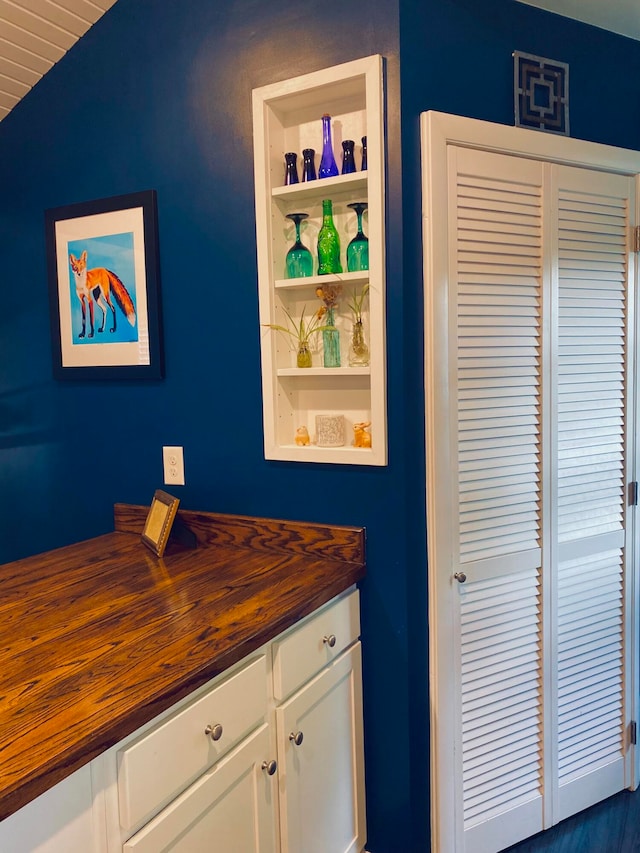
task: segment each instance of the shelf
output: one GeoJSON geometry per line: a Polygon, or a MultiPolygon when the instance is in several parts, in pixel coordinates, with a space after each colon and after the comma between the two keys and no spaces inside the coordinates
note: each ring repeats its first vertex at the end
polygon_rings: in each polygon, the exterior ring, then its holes
{"type": "Polygon", "coordinates": [[[339,367],[333,368],[317,367],[303,368],[293,367],[291,368],[281,368],[277,370],[277,376],[282,377],[294,377],[303,379],[309,377],[328,377],[336,379],[357,376],[370,376],[370,367],[339,367]]]}
{"type": "Polygon", "coordinates": [[[287,200],[303,200],[323,198],[334,192],[341,192],[355,190],[367,191],[368,173],[364,171],[343,175],[290,185],[275,187],[271,190],[273,198],[287,200]]]}
{"type": "Polygon", "coordinates": [[[386,466],[387,460],[385,314],[385,212],[383,59],[375,55],[257,89],[253,93],[254,161],[259,308],[265,458],[284,461],[386,466]],[[361,315],[371,359],[368,367],[323,368],[322,335],[314,336],[313,349],[314,368],[296,368],[290,341],[267,326],[297,324],[303,315],[308,320],[322,303],[314,291],[322,285],[342,285],[335,317],[340,339],[341,364],[347,365],[353,321],[348,302],[369,284],[361,315]],[[295,238],[295,230],[287,215],[296,211],[308,214],[301,228],[301,241],[311,251],[317,271],[317,242],[323,219],[322,200],[332,199],[334,222],[340,237],[342,267],[346,270],[346,251],[357,230],[357,219],[349,204],[366,201],[368,206],[361,223],[369,242],[369,271],[289,279],[285,276],[286,256],[295,238]],[[359,149],[363,137],[367,136],[368,170],[284,186],[285,152],[297,152],[300,158],[303,148],[314,148],[318,168],[322,145],[322,114],[330,114],[334,153],[340,169],[343,139],[353,139],[359,149]],[[339,449],[314,446],[316,417],[323,414],[344,415],[347,444],[339,449]],[[366,422],[372,448],[353,447],[354,426],[366,422]],[[299,428],[306,426],[313,444],[301,447],[294,443],[299,428]]]}
{"type": "Polygon", "coordinates": [[[364,284],[369,281],[369,270],[356,272],[347,272],[343,273],[318,276],[310,276],[301,278],[285,279],[276,279],[273,286],[277,289],[293,289],[307,287],[311,287],[315,288],[322,285],[335,284],[349,284],[353,285],[364,284]]]}

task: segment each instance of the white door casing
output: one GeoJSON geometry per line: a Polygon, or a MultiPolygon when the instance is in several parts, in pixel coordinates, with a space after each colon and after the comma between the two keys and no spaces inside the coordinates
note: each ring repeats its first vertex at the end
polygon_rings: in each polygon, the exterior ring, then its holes
{"type": "Polygon", "coordinates": [[[638,653],[635,638],[635,540],[626,515],[626,487],[635,469],[632,360],[635,314],[635,263],[628,250],[630,225],[637,220],[634,174],[640,169],[638,153],[430,112],[422,117],[424,194],[426,367],[433,833],[434,850],[499,850],[634,782],[626,729],[635,709],[638,686],[629,666],[638,653]]]}

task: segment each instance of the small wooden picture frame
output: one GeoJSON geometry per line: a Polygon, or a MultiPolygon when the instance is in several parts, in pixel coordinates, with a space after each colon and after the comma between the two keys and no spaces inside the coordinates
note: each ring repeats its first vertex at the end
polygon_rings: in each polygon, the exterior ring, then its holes
{"type": "Polygon", "coordinates": [[[147,516],[141,538],[143,543],[158,556],[162,556],[166,547],[178,508],[180,500],[161,490],[156,490],[153,497],[149,512],[147,516]]]}

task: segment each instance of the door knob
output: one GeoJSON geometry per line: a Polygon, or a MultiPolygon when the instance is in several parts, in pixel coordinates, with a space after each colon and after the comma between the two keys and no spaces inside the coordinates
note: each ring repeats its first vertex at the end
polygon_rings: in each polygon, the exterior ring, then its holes
{"type": "Polygon", "coordinates": [[[454,574],[454,578],[461,584],[465,583],[467,579],[466,573],[462,572],[457,572],[454,574]]]}
{"type": "Polygon", "coordinates": [[[302,730],[297,732],[291,732],[289,735],[289,740],[297,746],[301,745],[303,741],[303,734],[302,730]]]}
{"type": "Polygon", "coordinates": [[[269,761],[265,760],[262,762],[261,769],[266,771],[268,775],[272,776],[276,773],[277,769],[277,763],[274,759],[269,761]]]}

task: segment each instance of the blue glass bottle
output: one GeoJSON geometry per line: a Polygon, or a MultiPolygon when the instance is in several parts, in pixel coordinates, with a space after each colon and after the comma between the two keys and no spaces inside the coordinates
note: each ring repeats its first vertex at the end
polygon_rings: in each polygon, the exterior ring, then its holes
{"type": "Polygon", "coordinates": [[[342,143],[343,152],[342,167],[341,174],[347,174],[356,172],[356,167],[354,155],[354,148],[355,144],[353,140],[344,140],[342,143]]]}
{"type": "Polygon", "coordinates": [[[289,152],[284,154],[285,160],[285,186],[288,185],[297,184],[299,181],[297,169],[297,154],[294,152],[289,152]]]}
{"type": "Polygon", "coordinates": [[[307,148],[302,151],[303,157],[303,171],[302,180],[303,182],[317,179],[315,164],[315,149],[307,148]]]}
{"type": "Polygon", "coordinates": [[[318,178],[324,178],[336,176],[340,173],[333,152],[331,126],[331,117],[327,114],[322,115],[323,133],[323,146],[320,164],[318,172],[318,178]]]}

